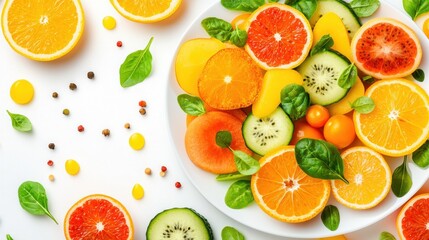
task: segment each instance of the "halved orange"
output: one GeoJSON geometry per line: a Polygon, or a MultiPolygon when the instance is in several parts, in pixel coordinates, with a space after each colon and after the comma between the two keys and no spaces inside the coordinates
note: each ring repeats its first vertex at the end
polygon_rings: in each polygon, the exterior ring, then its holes
{"type": "Polygon", "coordinates": [[[198,87],[199,95],[206,104],[213,108],[224,110],[236,109],[250,106],[257,97],[263,78],[263,72],[253,60],[249,56],[245,51],[240,48],[225,48],[214,54],[207,62],[200,76],[198,83],[198,87]]]}
{"type": "Polygon", "coordinates": [[[126,208],[117,200],[109,196],[100,194],[93,194],[85,197],[76,202],[68,211],[64,220],[64,233],[67,240],[93,239],[102,240],[109,240],[113,239],[118,240],[130,240],[134,239],[134,229],[131,217],[126,208]]]}
{"type": "Polygon", "coordinates": [[[398,215],[396,220],[396,224],[397,230],[401,240],[425,240],[429,239],[429,193],[424,193],[415,196],[406,203],[402,208],[398,215]]]}
{"type": "Polygon", "coordinates": [[[330,195],[330,186],[329,181],[310,177],[301,170],[296,161],[295,156],[294,146],[285,146],[268,153],[260,159],[261,169],[251,177],[251,188],[255,201],[264,212],[276,219],[281,221],[293,223],[303,222],[311,219],[321,212],[326,205],[330,195]]]}
{"type": "Polygon", "coordinates": [[[365,114],[354,112],[354,121],[356,133],[359,139],[367,146],[387,156],[403,156],[411,153],[421,146],[429,137],[429,97],[425,90],[414,82],[409,80],[398,78],[399,79],[381,80],[374,83],[367,89],[365,95],[371,98],[375,104],[375,108],[371,113],[365,114]]]}
{"type": "Polygon", "coordinates": [[[157,22],[165,19],[169,17],[174,13],[175,13],[181,4],[182,0],[109,0],[114,7],[121,15],[130,20],[138,22],[147,23],[157,22]]]}
{"type": "Polygon", "coordinates": [[[1,18],[1,23],[4,36],[9,44],[15,51],[24,56],[31,59],[41,61],[50,61],[62,57],[73,49],[78,42],[84,30],[84,15],[80,0],[7,0],[4,5],[1,18]]]}
{"type": "Polygon", "coordinates": [[[352,147],[344,151],[341,156],[344,161],[344,177],[349,180],[349,185],[340,180],[332,180],[331,184],[333,195],[337,201],[346,206],[355,209],[368,209],[377,205],[386,197],[390,190],[391,182],[391,171],[389,166],[381,154],[367,147],[359,146],[356,147],[352,147]]]}
{"type": "Polygon", "coordinates": [[[252,13],[248,20],[248,26],[247,30],[248,36],[247,43],[244,48],[254,60],[263,68],[267,70],[276,68],[291,69],[297,66],[303,62],[307,56],[312,46],[313,36],[311,27],[306,17],[299,11],[294,8],[284,4],[276,3],[270,3],[262,6],[252,13]]]}

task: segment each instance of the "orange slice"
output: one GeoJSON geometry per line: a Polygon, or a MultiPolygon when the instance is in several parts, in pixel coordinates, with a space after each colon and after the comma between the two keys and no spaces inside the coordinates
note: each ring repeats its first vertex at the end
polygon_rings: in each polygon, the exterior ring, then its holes
{"type": "Polygon", "coordinates": [[[323,210],[330,196],[330,188],[329,181],[310,177],[303,172],[297,164],[295,157],[294,146],[284,146],[267,154],[260,160],[261,168],[251,179],[251,188],[255,201],[264,212],[276,219],[281,221],[293,223],[303,222],[312,219],[323,210]]]}
{"type": "Polygon", "coordinates": [[[429,239],[429,193],[424,193],[415,196],[406,203],[402,208],[397,217],[396,224],[397,230],[401,240],[425,240],[429,239]]]}
{"type": "Polygon", "coordinates": [[[390,190],[391,182],[391,171],[389,166],[381,154],[367,147],[358,146],[347,149],[341,155],[344,161],[344,177],[349,180],[349,185],[340,180],[332,180],[331,184],[333,195],[337,201],[346,206],[355,209],[368,209],[373,207],[380,203],[387,195],[390,190]]]}
{"type": "Polygon", "coordinates": [[[31,59],[41,61],[50,61],[62,57],[71,51],[79,41],[84,29],[84,15],[80,0],[7,0],[3,8],[1,19],[1,23],[4,36],[9,44],[15,51],[24,56],[31,59]]]}
{"type": "Polygon", "coordinates": [[[367,90],[365,95],[371,98],[375,104],[375,110],[368,114],[354,113],[354,121],[356,133],[358,137],[364,144],[385,155],[390,156],[403,156],[411,153],[423,144],[429,137],[429,97],[425,90],[414,82],[404,79],[392,79],[378,81],[372,84],[367,90]]]}
{"type": "Polygon", "coordinates": [[[134,239],[134,232],[133,223],[130,215],[124,206],[120,202],[113,198],[105,195],[97,194],[84,197],[73,205],[68,211],[64,220],[64,232],[67,240],[89,239],[108,240],[114,239],[119,240],[129,240],[134,239]]]}
{"type": "Polygon", "coordinates": [[[297,66],[303,62],[308,54],[312,46],[313,36],[311,27],[305,16],[299,11],[294,8],[284,4],[274,3],[270,3],[262,6],[252,13],[248,20],[248,26],[247,30],[248,36],[247,43],[244,48],[254,60],[263,68],[267,70],[277,68],[291,69],[297,66]]]}
{"type": "Polygon", "coordinates": [[[181,4],[182,0],[130,0],[110,0],[111,3],[118,12],[123,16],[128,19],[132,21],[138,22],[147,23],[157,22],[165,19],[169,17],[174,13],[175,13],[181,4]]]}

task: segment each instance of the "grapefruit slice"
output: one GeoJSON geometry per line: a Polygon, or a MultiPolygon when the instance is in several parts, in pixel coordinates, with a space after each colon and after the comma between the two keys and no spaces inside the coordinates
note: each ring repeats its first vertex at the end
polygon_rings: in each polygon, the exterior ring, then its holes
{"type": "Polygon", "coordinates": [[[413,73],[419,67],[422,57],[422,50],[419,39],[413,31],[407,26],[396,20],[388,18],[375,18],[364,24],[356,33],[351,43],[352,53],[353,59],[356,65],[360,70],[369,75],[379,79],[397,78],[407,76],[413,73]]]}
{"type": "Polygon", "coordinates": [[[406,240],[424,240],[429,239],[429,193],[423,193],[425,194],[416,195],[405,204],[402,208],[397,217],[396,224],[399,235],[401,239],[406,240]]]}
{"type": "Polygon", "coordinates": [[[263,68],[267,70],[276,68],[291,69],[303,62],[312,46],[313,36],[311,27],[305,16],[300,12],[292,7],[284,4],[274,3],[270,3],[262,6],[252,13],[248,20],[248,25],[247,29],[248,37],[245,49],[254,60],[263,68]]]}

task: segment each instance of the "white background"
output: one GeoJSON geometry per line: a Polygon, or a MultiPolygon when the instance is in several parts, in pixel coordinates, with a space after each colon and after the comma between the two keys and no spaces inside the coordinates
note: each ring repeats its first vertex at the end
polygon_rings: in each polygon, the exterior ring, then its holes
{"type": "MultiPolygon", "coordinates": [[[[166,90],[169,79],[168,71],[183,32],[200,13],[217,1],[213,0],[184,0],[179,10],[170,18],[160,23],[150,24],[135,23],[125,19],[117,13],[108,1],[96,1],[82,0],[85,13],[85,31],[77,47],[65,57],[52,62],[38,62],[30,60],[14,52],[0,36],[0,230],[0,240],[8,233],[16,240],[43,239],[63,239],[63,219],[70,206],[84,196],[96,193],[107,194],[119,200],[127,207],[134,221],[135,239],[145,239],[146,229],[152,217],[162,210],[173,207],[192,207],[206,217],[211,224],[216,239],[220,239],[221,229],[227,225],[235,227],[250,240],[269,239],[274,240],[287,239],[265,234],[251,229],[234,221],[217,210],[192,186],[175,158],[174,147],[169,139],[166,116],[166,90]],[[153,72],[143,83],[127,89],[122,88],[119,83],[119,66],[130,52],[144,48],[152,35],[154,39],[151,49],[153,57],[153,72]],[[17,195],[18,185],[27,180],[38,181],[45,186],[49,200],[49,208],[60,224],[56,224],[47,217],[30,215],[20,207],[17,195]],[[29,105],[17,105],[9,98],[9,89],[13,82],[19,79],[28,79],[35,86],[35,98],[29,105]],[[28,116],[33,124],[34,130],[28,134],[15,131],[12,127],[6,110],[28,116]],[[141,132],[146,138],[146,147],[141,151],[133,151],[128,144],[128,137],[135,132],[141,132]],[[68,159],[74,159],[81,164],[81,172],[76,176],[69,176],[64,169],[64,162],[68,159]],[[102,18],[109,15],[117,19],[117,28],[110,32],[102,27],[102,18]],[[141,200],[132,199],[131,190],[135,183],[140,183],[145,189],[145,197],[141,200]],[[148,105],[146,116],[139,115],[139,100],[146,100],[148,105]],[[160,178],[159,173],[162,164],[168,168],[167,176],[160,178]],[[100,133],[105,128],[110,128],[111,136],[107,138],[100,133]],[[67,86],[72,82],[77,83],[77,90],[71,91],[67,86]],[[85,76],[89,70],[96,74],[92,81],[85,76]],[[145,167],[151,167],[153,174],[149,176],[144,174],[145,167]],[[71,114],[67,117],[61,113],[64,108],[70,109],[71,114]],[[76,130],[80,123],[86,128],[82,134],[76,130]],[[179,180],[183,187],[177,190],[173,184],[179,180]],[[47,147],[50,142],[56,143],[56,149],[52,150],[47,147]],[[60,94],[56,100],[50,96],[55,90],[60,94]],[[56,177],[54,183],[47,180],[50,173],[56,177]],[[50,158],[55,162],[51,168],[46,163],[50,158]],[[128,121],[132,128],[128,130],[122,126],[128,121]],[[118,40],[123,42],[123,48],[115,47],[118,40]]],[[[381,231],[388,231],[397,235],[394,225],[396,212],[384,220],[368,228],[347,235],[348,239],[377,239],[381,231]]],[[[400,0],[391,1],[402,9],[400,0]]]]}

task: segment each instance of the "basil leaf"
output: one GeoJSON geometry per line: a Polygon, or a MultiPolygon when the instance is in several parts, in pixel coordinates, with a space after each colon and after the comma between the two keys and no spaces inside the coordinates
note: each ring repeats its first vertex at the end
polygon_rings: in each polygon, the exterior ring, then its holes
{"type": "Polygon", "coordinates": [[[7,110],[7,112],[11,119],[12,123],[12,127],[16,130],[22,132],[28,132],[32,130],[32,124],[30,120],[25,116],[20,114],[12,113],[7,110]]]}
{"type": "Polygon", "coordinates": [[[370,84],[374,82],[376,80],[371,76],[367,75],[363,77],[362,80],[366,83],[370,84]]]}
{"type": "Polygon", "coordinates": [[[380,1],[378,0],[354,0],[350,2],[350,5],[351,7],[358,17],[368,17],[372,15],[376,12],[380,5],[380,1]]]}
{"type": "Polygon", "coordinates": [[[148,77],[152,70],[152,57],[151,53],[149,49],[153,41],[153,37],[152,37],[145,48],[146,49],[136,51],[128,55],[125,60],[120,67],[120,82],[121,86],[125,88],[128,87],[133,86],[143,81],[148,77]]]}
{"type": "Polygon", "coordinates": [[[228,22],[224,20],[214,17],[211,17],[203,19],[201,23],[203,27],[210,36],[215,38],[223,42],[227,41],[229,40],[231,36],[231,32],[233,31],[232,25],[228,22]]]}
{"type": "Polygon", "coordinates": [[[222,6],[226,8],[226,9],[242,11],[248,12],[252,12],[264,4],[265,4],[265,0],[221,0],[221,2],[222,6]]]}
{"type": "Polygon", "coordinates": [[[412,155],[412,158],[415,164],[422,168],[425,168],[429,166],[429,140],[427,140],[424,144],[417,149],[412,155]]]}
{"type": "Polygon", "coordinates": [[[339,211],[337,207],[332,205],[327,205],[323,210],[321,214],[321,218],[323,223],[329,230],[334,231],[338,229],[340,221],[340,216],[339,211]]]}
{"type": "Polygon", "coordinates": [[[237,29],[233,31],[232,32],[230,37],[230,41],[235,45],[238,47],[242,47],[246,44],[248,36],[246,31],[238,29],[237,29]]]}
{"type": "Polygon", "coordinates": [[[216,133],[216,139],[215,137],[216,143],[217,145],[223,148],[229,147],[232,141],[232,136],[230,132],[228,131],[220,131],[216,133]]]}
{"type": "Polygon", "coordinates": [[[297,120],[305,116],[307,109],[310,105],[310,96],[301,85],[295,84],[290,84],[286,86],[281,90],[281,105],[282,109],[286,112],[293,121],[297,120]]]}
{"type": "Polygon", "coordinates": [[[227,226],[223,228],[221,232],[221,236],[222,240],[245,240],[245,239],[244,235],[239,232],[239,231],[232,227],[228,226],[227,226]]]}
{"type": "Polygon", "coordinates": [[[326,179],[339,179],[343,181],[348,184],[348,182],[344,176],[344,170],[343,161],[337,148],[332,144],[322,140],[311,139],[307,138],[303,138],[296,143],[295,148],[295,156],[298,164],[303,171],[310,176],[315,178],[326,179]]]}
{"type": "Polygon", "coordinates": [[[419,69],[415,70],[412,74],[413,77],[416,81],[423,82],[425,78],[425,74],[423,70],[422,69],[419,69]]]}
{"type": "Polygon", "coordinates": [[[294,3],[288,4],[289,5],[303,13],[307,19],[311,19],[312,16],[316,10],[317,6],[317,0],[300,0],[296,1],[292,2],[294,3]]]}
{"type": "Polygon", "coordinates": [[[239,180],[250,180],[251,175],[244,175],[238,172],[234,172],[236,173],[220,174],[216,177],[217,182],[218,181],[222,181],[239,180]]]}
{"type": "Polygon", "coordinates": [[[424,13],[429,12],[429,1],[425,0],[403,0],[403,6],[405,10],[411,17],[414,20],[420,15],[424,13]]]}
{"type": "Polygon", "coordinates": [[[338,80],[338,84],[341,88],[346,89],[350,89],[355,83],[357,79],[357,67],[352,63],[342,72],[338,80]]]}
{"type": "Polygon", "coordinates": [[[251,188],[250,181],[246,180],[240,180],[235,182],[229,187],[224,200],[227,206],[234,209],[239,209],[243,208],[247,206],[254,201],[253,195],[251,191],[251,188]]]}
{"type": "Polygon", "coordinates": [[[48,201],[44,187],[38,182],[26,181],[19,186],[18,193],[19,200],[21,207],[29,213],[35,215],[46,215],[52,219],[57,225],[58,223],[48,210],[48,201]]]}
{"type": "Polygon", "coordinates": [[[243,152],[238,150],[234,150],[233,152],[234,156],[234,160],[238,170],[238,172],[244,175],[251,175],[259,171],[260,167],[260,162],[255,159],[247,154],[243,152]]]}
{"type": "Polygon", "coordinates": [[[385,232],[385,231],[381,233],[379,237],[379,240],[396,240],[396,239],[391,233],[387,232],[385,232]]]}
{"type": "Polygon", "coordinates": [[[362,96],[358,98],[350,105],[356,111],[362,114],[367,114],[371,112],[375,109],[375,104],[373,100],[369,97],[365,96],[362,96]]]}
{"type": "Polygon", "coordinates": [[[392,175],[392,179],[391,188],[393,193],[398,197],[402,197],[408,193],[412,186],[412,180],[407,167],[407,156],[405,156],[404,159],[403,163],[395,169],[392,175]]]}
{"type": "Polygon", "coordinates": [[[323,51],[328,50],[334,45],[334,42],[332,38],[329,34],[327,34],[321,37],[321,38],[312,49],[310,53],[310,56],[312,56],[318,53],[323,51]]]}
{"type": "Polygon", "coordinates": [[[180,94],[177,98],[178,103],[181,109],[186,113],[193,116],[198,116],[203,114],[206,112],[203,101],[198,97],[193,96],[186,94],[180,94]]]}
{"type": "Polygon", "coordinates": [[[6,240],[13,240],[13,239],[8,233],[6,236],[6,240]]]}

